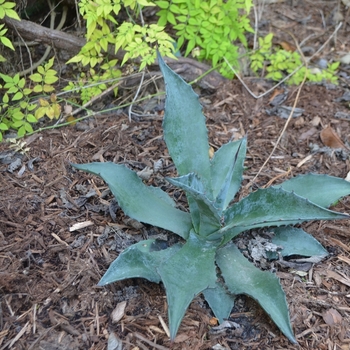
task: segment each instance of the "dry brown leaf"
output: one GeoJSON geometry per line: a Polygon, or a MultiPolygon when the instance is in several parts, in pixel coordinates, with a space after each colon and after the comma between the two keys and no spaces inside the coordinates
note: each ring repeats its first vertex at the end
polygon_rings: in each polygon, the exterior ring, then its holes
{"type": "Polygon", "coordinates": [[[334,129],[330,126],[327,126],[326,128],[321,131],[320,136],[321,140],[325,146],[327,146],[333,148],[347,148],[336,133],[334,129]]]}
{"type": "Polygon", "coordinates": [[[338,311],[332,308],[323,313],[322,316],[325,323],[331,326],[338,324],[340,324],[342,321],[342,317],[338,311]]]}
{"type": "Polygon", "coordinates": [[[280,45],[285,51],[292,52],[296,51],[296,47],[293,45],[285,41],[283,41],[279,43],[280,45]]]}
{"type": "Polygon", "coordinates": [[[116,323],[120,321],[124,315],[125,310],[127,302],[125,301],[118,303],[114,310],[113,310],[111,314],[112,322],[112,323],[116,323]]]}

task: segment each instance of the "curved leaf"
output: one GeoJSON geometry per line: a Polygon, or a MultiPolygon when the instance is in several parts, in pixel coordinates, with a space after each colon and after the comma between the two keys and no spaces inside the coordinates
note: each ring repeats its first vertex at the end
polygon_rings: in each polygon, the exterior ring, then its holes
{"type": "Polygon", "coordinates": [[[274,228],[268,229],[275,234],[271,241],[275,244],[284,248],[281,251],[282,256],[301,255],[301,256],[314,257],[316,256],[322,258],[327,256],[328,254],[327,250],[313,237],[302,229],[289,226],[284,227],[274,228]]]}
{"type": "Polygon", "coordinates": [[[224,214],[225,222],[225,227],[220,231],[226,231],[234,227],[244,226],[247,230],[258,227],[275,226],[294,224],[312,220],[320,220],[343,219],[350,218],[345,214],[334,212],[319,206],[291,192],[286,191],[282,189],[270,188],[266,189],[260,189],[246,197],[226,210],[224,214]]]}
{"type": "Polygon", "coordinates": [[[199,224],[197,233],[202,236],[206,236],[218,230],[221,226],[220,221],[220,217],[218,213],[218,209],[214,207],[214,203],[207,198],[204,186],[200,179],[193,173],[176,178],[166,178],[168,182],[186,191],[186,194],[190,194],[191,200],[195,202],[195,207],[191,206],[191,210],[195,209],[195,214],[198,215],[199,220],[199,224]]]}
{"type": "Polygon", "coordinates": [[[266,271],[262,271],[257,268],[244,257],[237,247],[232,243],[218,250],[216,261],[220,269],[226,285],[231,293],[236,294],[246,294],[257,300],[274,322],[290,341],[296,343],[291,327],[289,319],[289,313],[285,295],[277,277],[273,274],[266,271]]]}
{"type": "Polygon", "coordinates": [[[209,147],[207,129],[205,123],[205,118],[202,112],[202,108],[198,100],[198,96],[194,92],[191,86],[184,81],[181,77],[170,69],[164,62],[158,52],[158,60],[160,68],[163,74],[166,85],[166,92],[165,113],[163,122],[164,138],[171,156],[179,174],[184,175],[194,172],[201,178],[206,189],[208,198],[212,199],[211,179],[209,154],[209,147]]]}
{"type": "Polygon", "coordinates": [[[220,324],[221,323],[228,318],[234,305],[235,301],[235,295],[229,293],[225,288],[225,287],[218,283],[216,283],[216,288],[207,288],[202,292],[204,296],[210,307],[214,313],[216,318],[218,318],[220,324]]]}
{"type": "Polygon", "coordinates": [[[100,176],[108,185],[125,214],[139,221],[160,227],[171,231],[186,239],[192,227],[191,216],[187,213],[173,207],[173,203],[170,197],[165,192],[158,188],[150,187],[146,186],[136,174],[136,173],[122,165],[107,162],[105,163],[71,164],[76,168],[100,176]]]}
{"type": "Polygon", "coordinates": [[[247,142],[246,137],[242,139],[234,142],[230,142],[221,146],[219,150],[215,152],[213,159],[211,161],[211,169],[212,181],[213,195],[215,199],[216,206],[222,210],[226,209],[229,203],[233,200],[241,185],[244,166],[244,161],[246,153],[247,142]]]}
{"type": "Polygon", "coordinates": [[[184,245],[181,250],[174,254],[159,267],[158,272],[166,289],[168,308],[169,326],[171,339],[174,339],[187,308],[195,296],[207,288],[214,288],[216,283],[215,252],[219,243],[208,242],[201,240],[191,231],[188,241],[184,245]]]}
{"type": "Polygon", "coordinates": [[[152,282],[159,283],[161,280],[160,275],[157,273],[157,269],[163,262],[167,260],[181,248],[180,244],[175,245],[163,250],[158,250],[158,243],[156,239],[147,240],[141,241],[129,247],[120,254],[116,260],[114,260],[98,284],[100,287],[120,280],[131,278],[144,278],[152,282]]]}
{"type": "Polygon", "coordinates": [[[274,188],[282,188],[287,191],[292,191],[297,194],[320,206],[327,208],[330,206],[340,198],[350,194],[350,182],[343,180],[343,179],[326,175],[316,174],[308,174],[304,175],[301,175],[286,181],[279,185],[274,186],[274,188]]]}

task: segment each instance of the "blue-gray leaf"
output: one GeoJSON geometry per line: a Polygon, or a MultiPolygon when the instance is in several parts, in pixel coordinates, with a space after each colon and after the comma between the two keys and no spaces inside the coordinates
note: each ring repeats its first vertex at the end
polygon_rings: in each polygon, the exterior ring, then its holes
{"type": "Polygon", "coordinates": [[[250,296],[259,302],[259,303],[279,328],[293,343],[296,343],[291,327],[289,319],[289,313],[285,295],[277,277],[273,274],[266,271],[262,271],[257,268],[244,257],[237,247],[233,244],[229,244],[218,250],[216,261],[220,269],[226,285],[231,293],[236,294],[245,294],[250,296]]]}
{"type": "Polygon", "coordinates": [[[308,174],[304,175],[300,175],[287,181],[273,187],[277,188],[282,188],[287,191],[291,191],[303,197],[320,206],[327,208],[333,204],[342,197],[350,194],[350,183],[340,178],[318,174],[308,174]]]}
{"type": "Polygon", "coordinates": [[[166,97],[164,121],[163,120],[164,138],[170,154],[179,174],[184,175],[195,172],[203,182],[207,192],[207,197],[212,199],[211,178],[209,155],[209,147],[207,131],[205,120],[198,97],[194,92],[190,85],[185,82],[181,77],[170,69],[164,62],[158,53],[158,60],[160,68],[163,74],[166,85],[166,97]]]}
{"type": "Polygon", "coordinates": [[[107,162],[105,163],[71,164],[77,169],[86,171],[101,177],[108,185],[125,214],[136,220],[163,228],[171,231],[179,235],[184,238],[187,238],[189,233],[192,228],[192,223],[190,214],[174,208],[172,199],[165,192],[160,189],[146,186],[136,174],[136,173],[122,165],[107,162]]]}
{"type": "Polygon", "coordinates": [[[129,247],[120,254],[117,259],[113,261],[99,283],[99,286],[103,286],[117,281],[129,278],[144,278],[152,282],[160,283],[161,278],[157,271],[157,270],[162,263],[167,260],[181,248],[181,244],[177,244],[165,249],[157,249],[157,240],[153,239],[146,240],[141,241],[129,247]]]}

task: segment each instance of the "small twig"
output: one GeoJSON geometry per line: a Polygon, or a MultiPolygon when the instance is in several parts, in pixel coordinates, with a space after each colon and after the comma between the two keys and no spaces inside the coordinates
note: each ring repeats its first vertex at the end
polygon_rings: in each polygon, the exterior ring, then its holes
{"type": "Polygon", "coordinates": [[[253,50],[256,50],[257,48],[257,43],[258,27],[258,16],[256,6],[257,5],[253,4],[254,18],[255,18],[254,31],[253,48],[253,50]]]}
{"type": "Polygon", "coordinates": [[[170,349],[163,346],[157,344],[151,341],[144,337],[140,334],[136,332],[134,332],[133,335],[134,336],[139,339],[145,342],[151,346],[157,349],[162,350],[168,350],[170,349]]]}
{"type": "Polygon", "coordinates": [[[143,84],[145,74],[145,70],[144,72],[143,70],[141,80],[137,90],[133,99],[129,108],[129,122],[131,122],[131,114],[133,114],[132,109],[134,103],[137,98],[141,88],[143,84]]]}
{"type": "Polygon", "coordinates": [[[107,94],[121,84],[121,81],[118,81],[118,82],[102,92],[98,95],[94,97],[82,106],[73,111],[71,114],[73,116],[77,114],[83,110],[94,102],[102,97],[107,94]]]}

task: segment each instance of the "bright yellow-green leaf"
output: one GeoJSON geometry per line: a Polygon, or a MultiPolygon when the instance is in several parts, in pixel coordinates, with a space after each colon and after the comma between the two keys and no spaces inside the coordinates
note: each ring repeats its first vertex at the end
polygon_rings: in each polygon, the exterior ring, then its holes
{"type": "Polygon", "coordinates": [[[37,109],[37,105],[35,104],[30,104],[27,106],[27,110],[29,111],[33,111],[36,107],[37,109]]]}
{"type": "Polygon", "coordinates": [[[46,108],[48,107],[40,107],[35,111],[35,115],[34,113],[36,119],[38,120],[42,118],[46,113],[46,108]]]}
{"type": "Polygon", "coordinates": [[[18,120],[18,121],[23,119],[24,118],[24,114],[21,110],[17,109],[16,109],[12,115],[12,119],[18,120]]]}
{"type": "Polygon", "coordinates": [[[23,124],[23,121],[21,120],[17,121],[16,121],[11,124],[11,127],[16,129],[20,128],[23,124]]]}
{"type": "Polygon", "coordinates": [[[24,100],[20,101],[19,104],[20,108],[24,109],[27,108],[28,104],[28,102],[24,100]]]}
{"type": "Polygon", "coordinates": [[[19,90],[17,86],[13,86],[11,87],[7,86],[10,84],[5,84],[5,88],[8,88],[7,92],[10,94],[11,94],[15,93],[19,90]]]}
{"type": "Polygon", "coordinates": [[[152,2],[145,0],[137,0],[137,3],[142,6],[154,6],[156,5],[152,2]]]}
{"type": "Polygon", "coordinates": [[[2,100],[3,100],[3,103],[8,103],[9,102],[9,98],[8,93],[5,93],[2,100]]]}
{"type": "Polygon", "coordinates": [[[36,123],[37,121],[37,120],[33,114],[28,114],[26,118],[28,122],[32,123],[36,123]]]}
{"type": "Polygon", "coordinates": [[[45,65],[45,70],[48,71],[53,65],[54,61],[54,57],[52,57],[45,65]]]}
{"type": "Polygon", "coordinates": [[[4,46],[5,46],[13,50],[14,50],[14,48],[12,42],[6,37],[2,36],[1,35],[0,40],[4,46]]]}
{"type": "Polygon", "coordinates": [[[29,76],[29,77],[33,82],[40,83],[42,82],[43,78],[41,74],[36,73],[29,76]]]}
{"type": "Polygon", "coordinates": [[[33,129],[31,125],[27,122],[25,122],[24,125],[26,132],[33,132],[33,129]]]}
{"type": "Polygon", "coordinates": [[[56,76],[52,75],[46,75],[44,79],[44,83],[47,84],[52,84],[58,81],[60,79],[56,76]]]}
{"type": "Polygon", "coordinates": [[[72,63],[77,63],[81,61],[83,56],[81,55],[77,55],[71,58],[71,59],[67,61],[67,64],[72,63]]]}
{"type": "Polygon", "coordinates": [[[8,130],[9,129],[7,125],[6,124],[2,122],[1,124],[0,122],[0,130],[8,130]]]}
{"type": "Polygon", "coordinates": [[[175,17],[173,13],[169,11],[167,14],[167,21],[172,24],[175,25],[177,24],[175,17]]]}
{"type": "Polygon", "coordinates": [[[26,134],[26,130],[24,126],[21,126],[18,131],[17,134],[20,138],[21,137],[25,135],[26,134]]]}
{"type": "Polygon", "coordinates": [[[20,92],[18,92],[13,96],[11,100],[14,101],[15,101],[19,100],[23,98],[23,93],[19,91],[20,92]]]}
{"type": "Polygon", "coordinates": [[[19,73],[15,74],[13,78],[13,82],[16,84],[18,84],[20,79],[19,73]]]}
{"type": "Polygon", "coordinates": [[[43,87],[40,85],[35,85],[33,89],[34,92],[43,92],[43,87]]]}
{"type": "Polygon", "coordinates": [[[37,69],[38,73],[42,74],[40,75],[45,75],[46,74],[45,70],[43,66],[39,66],[37,69]]]}
{"type": "Polygon", "coordinates": [[[156,3],[159,8],[163,9],[167,9],[169,7],[170,3],[169,1],[157,1],[157,3],[156,3]]]}
{"type": "Polygon", "coordinates": [[[32,89],[28,88],[24,88],[23,90],[23,94],[26,96],[30,94],[32,91],[32,89]]]}

